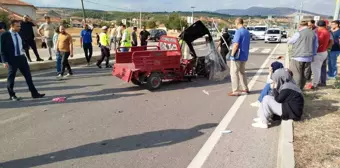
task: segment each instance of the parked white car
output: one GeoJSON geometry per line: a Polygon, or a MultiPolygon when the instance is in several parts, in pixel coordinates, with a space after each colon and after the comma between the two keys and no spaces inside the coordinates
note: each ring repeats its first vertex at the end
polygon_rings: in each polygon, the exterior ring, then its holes
{"type": "Polygon", "coordinates": [[[265,43],[274,42],[276,42],[281,43],[282,37],[282,33],[280,29],[276,28],[270,28],[272,29],[268,29],[266,32],[265,37],[265,43]]]}
{"type": "Polygon", "coordinates": [[[267,26],[255,26],[253,32],[254,38],[257,40],[264,40],[265,38],[265,34],[267,30],[267,26]]]}

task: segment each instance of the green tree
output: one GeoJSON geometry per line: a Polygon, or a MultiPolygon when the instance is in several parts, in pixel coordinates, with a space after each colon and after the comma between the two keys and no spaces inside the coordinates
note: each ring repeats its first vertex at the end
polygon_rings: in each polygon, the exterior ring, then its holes
{"type": "Polygon", "coordinates": [[[71,23],[69,19],[64,19],[61,21],[61,25],[62,25],[66,28],[67,28],[71,27],[71,23]]]}
{"type": "Polygon", "coordinates": [[[101,27],[105,26],[110,27],[110,23],[108,22],[100,22],[99,25],[101,27]]]}
{"type": "Polygon", "coordinates": [[[183,19],[182,19],[178,13],[172,13],[169,17],[168,21],[165,24],[168,29],[178,30],[182,30],[183,27],[188,27],[188,26],[187,22],[183,19]]]}
{"type": "Polygon", "coordinates": [[[118,26],[122,24],[122,21],[120,20],[116,22],[116,26],[117,24],[118,26]]]}
{"type": "Polygon", "coordinates": [[[8,13],[4,12],[0,12],[0,21],[1,21],[6,24],[6,27],[9,28],[9,25],[10,21],[8,13]]]}
{"type": "Polygon", "coordinates": [[[147,27],[151,29],[153,29],[157,27],[156,21],[152,20],[147,22],[147,27]]]}

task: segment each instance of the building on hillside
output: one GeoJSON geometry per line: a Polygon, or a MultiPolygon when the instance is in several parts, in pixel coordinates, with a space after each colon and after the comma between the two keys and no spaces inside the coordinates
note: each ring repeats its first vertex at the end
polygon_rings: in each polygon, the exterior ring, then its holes
{"type": "Polygon", "coordinates": [[[0,12],[4,12],[7,13],[10,20],[14,20],[12,19],[18,20],[22,18],[23,16],[6,8],[1,6],[0,7],[0,12]]]}
{"type": "MultiPolygon", "coordinates": [[[[56,25],[58,25],[63,21],[59,18],[56,18],[52,17],[50,18],[52,23],[56,25]]],[[[43,18],[38,18],[36,21],[36,22],[38,26],[44,23],[45,23],[45,19],[43,18]]]]}
{"type": "Polygon", "coordinates": [[[16,18],[17,17],[21,17],[24,15],[28,15],[34,20],[36,20],[36,14],[37,8],[33,5],[20,0],[0,0],[0,6],[1,10],[7,12],[11,15],[12,15],[16,18]]]}

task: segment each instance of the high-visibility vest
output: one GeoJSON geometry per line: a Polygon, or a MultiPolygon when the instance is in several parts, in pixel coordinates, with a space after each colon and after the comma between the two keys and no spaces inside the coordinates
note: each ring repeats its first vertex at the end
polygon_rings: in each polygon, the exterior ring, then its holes
{"type": "Polygon", "coordinates": [[[132,46],[131,41],[131,35],[127,29],[125,30],[124,30],[123,34],[123,38],[121,43],[121,47],[131,47],[132,46]]]}
{"type": "Polygon", "coordinates": [[[183,45],[183,40],[181,40],[183,39],[179,40],[179,44],[182,45],[183,45]]]}

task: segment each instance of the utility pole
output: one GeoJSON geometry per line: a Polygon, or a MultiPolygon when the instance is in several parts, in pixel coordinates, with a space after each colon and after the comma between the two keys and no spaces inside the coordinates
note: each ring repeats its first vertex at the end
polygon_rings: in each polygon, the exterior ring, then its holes
{"type": "Polygon", "coordinates": [[[140,9],[140,23],[139,28],[142,29],[142,9],[140,9]]]}
{"type": "Polygon", "coordinates": [[[336,6],[333,20],[338,20],[339,19],[340,5],[339,7],[340,3],[339,5],[339,0],[336,0],[336,3],[335,8],[336,6]]]}
{"type": "Polygon", "coordinates": [[[192,25],[194,22],[194,9],[197,7],[191,6],[192,10],[192,25]]]}
{"type": "Polygon", "coordinates": [[[301,0],[300,10],[299,15],[299,22],[300,22],[302,17],[302,13],[304,2],[304,0],[301,0]]]}
{"type": "Polygon", "coordinates": [[[82,7],[83,13],[84,22],[86,25],[86,17],[85,13],[84,4],[83,0],[81,0],[82,7]]]}

